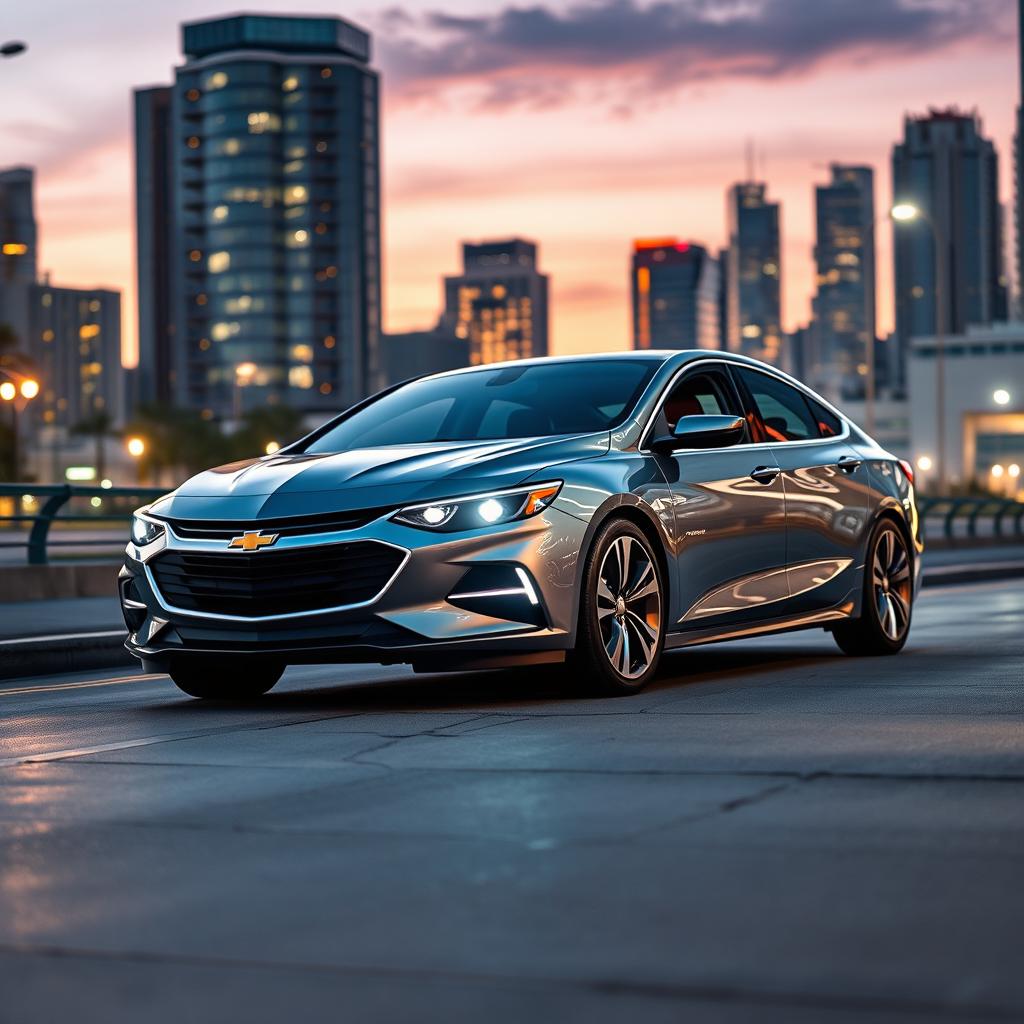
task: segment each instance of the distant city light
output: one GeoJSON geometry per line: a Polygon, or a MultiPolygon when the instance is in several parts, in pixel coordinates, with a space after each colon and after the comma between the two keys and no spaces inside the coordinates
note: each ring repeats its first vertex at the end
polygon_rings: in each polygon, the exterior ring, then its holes
{"type": "Polygon", "coordinates": [[[908,222],[919,218],[920,212],[914,204],[907,202],[894,204],[890,212],[893,219],[900,222],[908,222]]]}
{"type": "Polygon", "coordinates": [[[280,449],[280,444],[275,441],[269,441],[265,447],[265,453],[268,455],[275,455],[280,449]]]}
{"type": "Polygon", "coordinates": [[[96,477],[96,469],[92,466],[69,466],[65,471],[65,476],[68,481],[76,482],[93,481],[96,477]]]}
{"type": "Polygon", "coordinates": [[[235,369],[236,378],[238,385],[245,385],[250,383],[258,371],[258,366],[253,362],[244,362],[237,365],[235,369]]]}
{"type": "Polygon", "coordinates": [[[112,480],[108,478],[105,478],[101,481],[100,486],[105,489],[109,489],[112,488],[113,484],[112,480]]]}
{"type": "Polygon", "coordinates": [[[16,396],[17,390],[14,384],[9,381],[0,382],[0,399],[7,401],[12,401],[16,396]]]}
{"type": "Polygon", "coordinates": [[[996,464],[991,467],[991,475],[995,478],[1001,478],[1004,473],[1004,467],[1000,464],[996,464]]]}
{"type": "Polygon", "coordinates": [[[1017,479],[1020,475],[1020,468],[1019,464],[1013,463],[1008,468],[1008,475],[1012,478],[1017,479]]]}
{"type": "Polygon", "coordinates": [[[921,455],[917,461],[917,468],[923,472],[927,472],[933,468],[933,462],[932,458],[926,455],[921,455]]]}
{"type": "Polygon", "coordinates": [[[100,496],[95,496],[90,499],[90,503],[92,507],[96,508],[100,508],[103,504],[103,500],[100,496]]]}
{"type": "Polygon", "coordinates": [[[144,440],[139,437],[132,437],[127,440],[126,446],[128,453],[134,458],[139,458],[145,453],[146,447],[144,440]]]}
{"type": "Polygon", "coordinates": [[[994,391],[992,397],[994,402],[998,405],[1004,406],[1009,404],[1011,397],[1009,392],[1006,389],[1000,388],[994,391]]]}

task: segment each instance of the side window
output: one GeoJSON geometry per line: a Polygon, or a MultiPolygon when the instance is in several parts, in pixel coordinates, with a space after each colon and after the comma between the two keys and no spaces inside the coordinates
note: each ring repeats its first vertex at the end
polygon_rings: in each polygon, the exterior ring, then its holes
{"type": "Polygon", "coordinates": [[[836,415],[810,397],[806,399],[817,422],[819,436],[825,438],[838,436],[843,432],[842,423],[836,415]]]}
{"type": "Polygon", "coordinates": [[[750,393],[755,407],[757,424],[764,439],[769,442],[815,439],[820,436],[818,426],[807,402],[802,393],[779,380],[766,374],[740,367],[737,372],[750,393]]]}
{"type": "Polygon", "coordinates": [[[681,417],[691,415],[740,415],[738,402],[731,382],[721,370],[709,369],[686,374],[673,388],[665,400],[659,415],[659,421],[656,429],[661,433],[672,432],[681,417]]]}

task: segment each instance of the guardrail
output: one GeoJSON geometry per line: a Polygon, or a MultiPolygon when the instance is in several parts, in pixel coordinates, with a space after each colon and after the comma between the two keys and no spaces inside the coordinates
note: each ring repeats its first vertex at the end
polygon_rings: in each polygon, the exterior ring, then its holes
{"type": "Polygon", "coordinates": [[[1024,503],[1005,498],[985,497],[940,497],[918,496],[918,511],[925,528],[925,539],[941,539],[951,542],[980,539],[1024,541],[1024,503]]]}
{"type": "Polygon", "coordinates": [[[147,487],[110,487],[74,485],[0,484],[0,553],[13,549],[26,549],[28,564],[40,565],[49,563],[51,549],[74,549],[75,557],[89,556],[90,550],[103,548],[113,552],[122,549],[127,540],[127,525],[133,509],[166,493],[166,489],[147,487]],[[54,526],[62,536],[56,539],[50,536],[54,526]],[[108,536],[97,536],[105,531],[108,536]]]}
{"type": "MultiPolygon", "coordinates": [[[[112,554],[119,553],[127,539],[127,524],[135,508],[164,494],[166,489],[149,487],[109,487],[72,485],[0,484],[0,556],[7,550],[22,548],[26,551],[28,564],[48,564],[52,555],[78,558],[87,557],[94,550],[105,549],[112,554]]],[[[990,497],[940,497],[918,496],[918,507],[926,538],[954,543],[960,540],[1024,541],[1024,502],[990,497]]]]}

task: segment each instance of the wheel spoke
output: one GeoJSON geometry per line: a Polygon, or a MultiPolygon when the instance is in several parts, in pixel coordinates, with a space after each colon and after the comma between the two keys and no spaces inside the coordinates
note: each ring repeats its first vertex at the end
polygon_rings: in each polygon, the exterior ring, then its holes
{"type": "Polygon", "coordinates": [[[644,668],[651,661],[657,641],[658,633],[646,621],[632,612],[626,612],[626,622],[633,627],[634,634],[639,643],[644,655],[644,668]]]}
{"type": "Polygon", "coordinates": [[[902,595],[897,591],[891,590],[888,595],[889,601],[893,609],[893,615],[894,623],[897,626],[895,638],[899,636],[902,632],[909,620],[909,609],[902,595]]]}
{"type": "Polygon", "coordinates": [[[611,636],[606,646],[606,650],[610,661],[617,668],[621,657],[622,649],[624,642],[624,631],[621,625],[617,620],[613,620],[611,627],[611,636]]]}
{"type": "Polygon", "coordinates": [[[646,561],[637,580],[624,595],[627,603],[633,603],[651,595],[658,590],[656,574],[651,561],[646,561]]]}
{"type": "Polygon", "coordinates": [[[632,538],[626,536],[622,536],[617,543],[617,547],[619,570],[618,592],[621,594],[625,591],[628,584],[630,572],[630,564],[632,557],[632,538]]]}
{"type": "Polygon", "coordinates": [[[880,587],[883,585],[885,576],[884,570],[880,561],[880,553],[876,552],[873,562],[872,571],[872,581],[874,585],[880,587]]]}
{"type": "Polygon", "coordinates": [[[598,608],[598,618],[602,619],[614,613],[615,609],[615,598],[608,584],[602,577],[598,579],[596,595],[598,608]]]}

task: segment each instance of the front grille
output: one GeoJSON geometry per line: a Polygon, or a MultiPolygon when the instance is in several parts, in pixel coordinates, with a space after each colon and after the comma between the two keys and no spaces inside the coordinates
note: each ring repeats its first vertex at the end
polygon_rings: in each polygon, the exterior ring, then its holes
{"type": "Polygon", "coordinates": [[[395,574],[406,555],[400,550],[371,540],[278,551],[207,553],[167,550],[149,562],[157,587],[166,604],[188,611],[247,617],[282,615],[362,603],[375,597],[395,574]]]}
{"type": "Polygon", "coordinates": [[[168,524],[175,534],[184,539],[229,539],[243,532],[259,530],[265,533],[275,533],[281,536],[300,536],[355,529],[363,526],[385,514],[389,508],[374,508],[309,515],[281,517],[240,521],[220,520],[200,520],[153,516],[168,524]]]}

